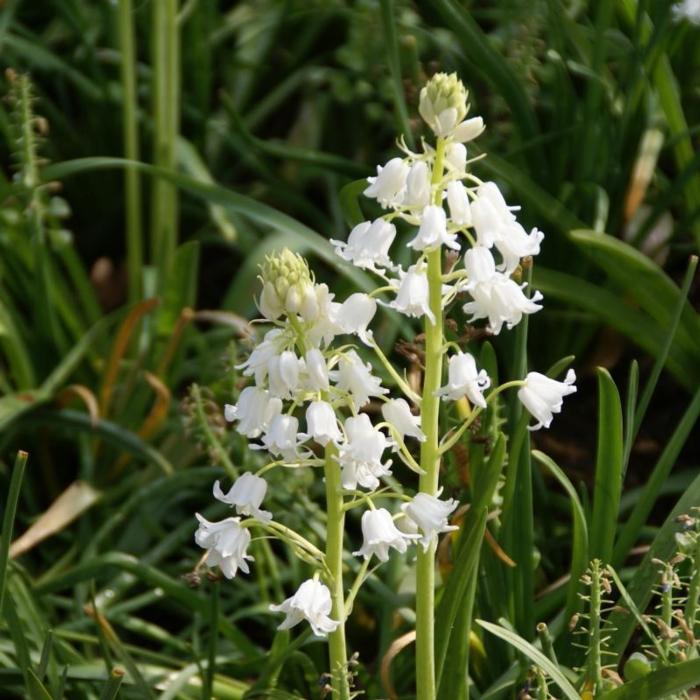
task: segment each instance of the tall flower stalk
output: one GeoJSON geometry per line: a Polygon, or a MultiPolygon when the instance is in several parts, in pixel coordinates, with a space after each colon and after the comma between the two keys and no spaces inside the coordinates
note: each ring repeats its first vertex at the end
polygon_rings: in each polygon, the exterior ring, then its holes
{"type": "Polygon", "coordinates": [[[285,615],[281,630],[307,620],[315,635],[328,638],[332,698],[346,700],[354,696],[344,625],[373,558],[385,563],[393,551],[404,556],[416,545],[416,683],[418,700],[434,700],[436,693],[434,648],[435,556],[439,535],[456,529],[448,520],[459,504],[455,499],[443,499],[439,479],[441,457],[463,438],[477,417],[504,391],[518,387],[518,397],[537,422],[533,429],[548,427],[566,395],[576,390],[572,371],[562,383],[531,371],[527,376],[492,388],[490,378],[466,349],[444,337],[444,318],[460,297],[471,322],[487,319],[487,331],[494,335],[540,309],[540,293],[530,294],[513,278],[523,257],[537,255],[543,235],[536,229],[526,234],[494,182],[483,182],[469,171],[466,144],[484,130],[481,117],[468,118],[467,92],[455,75],[437,74],[421,92],[420,113],[437,138],[434,147],[424,141],[422,151],[415,153],[399,142],[403,154],[378,167],[363,194],[377,202],[387,213],[353,227],[346,241],[331,241],[342,259],[377,276],[381,282],[371,294],[356,293],[339,303],[325,284],[317,284],[305,260],[286,249],[268,257],[261,269],[262,290],[257,304],[269,329],[239,369],[252,380],[224,414],[252,443],[250,448],[267,452],[271,459],[256,473],[241,474],[226,494],[217,481],[212,495],[236,510],[236,516],[212,523],[200,516],[195,541],[206,550],[204,561],[230,578],[249,569],[251,528],[280,539],[307,565],[310,575],[289,598],[269,609],[285,615]],[[274,514],[260,509],[268,488],[264,476],[273,469],[319,468],[324,477],[327,522],[324,547],[276,521],[274,514]],[[423,321],[424,371],[421,391],[416,391],[376,342],[370,327],[379,305],[423,321]],[[343,579],[345,519],[361,508],[362,545],[352,553],[364,559],[352,584],[343,579]],[[390,257],[399,231],[396,224],[412,233],[406,245],[416,253],[413,263],[404,269],[390,257]],[[461,424],[440,436],[440,413],[459,400],[461,424]],[[395,461],[419,476],[416,490],[415,478],[386,480],[395,461]],[[395,392],[384,386],[365,356],[369,352],[393,383],[395,392]]]}

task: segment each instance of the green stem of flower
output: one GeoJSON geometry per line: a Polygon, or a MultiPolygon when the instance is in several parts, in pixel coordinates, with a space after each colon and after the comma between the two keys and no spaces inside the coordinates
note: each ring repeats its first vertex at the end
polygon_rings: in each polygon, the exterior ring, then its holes
{"type": "MultiPolygon", "coordinates": [[[[420,477],[419,491],[435,496],[438,492],[440,459],[439,442],[439,397],[437,393],[441,385],[443,357],[442,260],[442,251],[440,247],[427,253],[429,292],[429,306],[435,318],[434,324],[426,317],[424,328],[425,338],[425,367],[423,391],[421,406],[421,426],[427,439],[421,444],[420,465],[424,472],[420,477]]],[[[416,611],[416,671],[417,699],[422,700],[436,700],[434,644],[434,628],[435,542],[425,551],[420,547],[417,552],[416,611]]],[[[445,139],[438,138],[432,176],[432,185],[436,186],[442,181],[445,146],[445,139]]],[[[435,187],[434,204],[441,205],[441,188],[435,187]]]]}
{"type": "Polygon", "coordinates": [[[329,634],[330,671],[332,678],[332,700],[350,700],[345,632],[345,603],[342,566],[344,523],[345,515],[342,491],[340,466],[335,458],[337,450],[330,442],[325,451],[325,476],[327,519],[326,548],[326,564],[330,573],[327,583],[331,593],[332,603],[331,618],[340,622],[336,630],[329,634]]]}
{"type": "Polygon", "coordinates": [[[387,371],[407,398],[415,404],[419,406],[421,405],[421,398],[417,393],[413,391],[405,380],[401,376],[393,366],[379,346],[374,340],[371,346],[377,356],[387,371]]]}

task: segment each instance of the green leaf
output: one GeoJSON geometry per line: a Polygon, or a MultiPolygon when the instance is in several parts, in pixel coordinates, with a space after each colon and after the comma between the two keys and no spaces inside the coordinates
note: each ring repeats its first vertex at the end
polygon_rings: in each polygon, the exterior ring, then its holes
{"type": "Polygon", "coordinates": [[[568,700],[580,700],[580,695],[567,679],[557,666],[540,651],[517,634],[503,627],[478,619],[477,623],[490,633],[504,640],[526,656],[546,673],[561,690],[568,700]]]}
{"type": "Polygon", "coordinates": [[[363,178],[349,183],[342,187],[339,194],[339,201],[346,224],[350,227],[354,227],[365,219],[359,203],[359,198],[362,193],[367,187],[367,180],[363,178]]]}
{"type": "Polygon", "coordinates": [[[627,683],[600,696],[602,700],[659,700],[670,697],[696,686],[700,677],[700,659],[694,659],[656,670],[641,678],[627,683]]]}
{"type": "Polygon", "coordinates": [[[617,523],[622,485],[622,474],[624,446],[623,441],[623,422],[621,402],[618,390],[610,374],[603,368],[598,368],[598,420],[596,468],[592,520],[590,530],[590,546],[589,559],[597,558],[608,564],[612,558],[613,544],[617,523]]]}

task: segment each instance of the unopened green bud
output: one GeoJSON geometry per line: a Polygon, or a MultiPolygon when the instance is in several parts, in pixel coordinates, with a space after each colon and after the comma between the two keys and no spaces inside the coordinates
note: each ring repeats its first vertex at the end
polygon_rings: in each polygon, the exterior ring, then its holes
{"type": "Polygon", "coordinates": [[[286,248],[281,251],[266,256],[265,262],[261,265],[261,279],[263,288],[259,303],[261,312],[270,320],[274,320],[286,311],[292,313],[296,313],[307,289],[313,287],[313,280],[306,259],[286,248]]]}
{"type": "Polygon", "coordinates": [[[420,91],[419,111],[422,117],[435,133],[439,137],[447,136],[466,118],[468,92],[456,74],[436,73],[420,91]]]}
{"type": "Polygon", "coordinates": [[[652,671],[652,667],[648,658],[642,652],[635,652],[630,655],[624,666],[623,674],[625,681],[629,682],[640,678],[648,674],[652,671]]]}

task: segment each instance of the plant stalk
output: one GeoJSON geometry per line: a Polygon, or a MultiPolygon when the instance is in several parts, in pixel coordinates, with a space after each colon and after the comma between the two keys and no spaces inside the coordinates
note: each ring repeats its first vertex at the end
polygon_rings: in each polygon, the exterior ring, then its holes
{"type": "MultiPolygon", "coordinates": [[[[435,318],[434,324],[426,317],[424,326],[425,342],[425,368],[421,412],[421,425],[427,439],[421,444],[420,465],[424,472],[420,478],[419,491],[435,496],[438,490],[440,461],[439,438],[439,398],[436,394],[440,387],[442,378],[443,346],[442,271],[442,248],[438,248],[427,253],[429,290],[429,306],[435,318]]],[[[435,583],[435,554],[436,546],[433,542],[426,552],[418,548],[416,582],[416,680],[418,700],[434,700],[436,696],[434,639],[435,583]]],[[[436,187],[442,179],[445,144],[444,139],[438,138],[431,184],[436,187]]],[[[435,188],[434,203],[440,205],[440,187],[435,188]]]]}
{"type": "Polygon", "coordinates": [[[327,582],[331,593],[332,605],[331,618],[340,622],[336,630],[329,634],[330,669],[332,680],[332,700],[349,700],[350,696],[345,631],[345,601],[342,566],[344,524],[345,516],[341,484],[341,468],[335,458],[336,448],[330,442],[325,451],[325,473],[327,520],[326,547],[325,557],[330,576],[327,582]]]}

